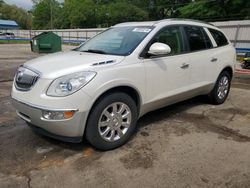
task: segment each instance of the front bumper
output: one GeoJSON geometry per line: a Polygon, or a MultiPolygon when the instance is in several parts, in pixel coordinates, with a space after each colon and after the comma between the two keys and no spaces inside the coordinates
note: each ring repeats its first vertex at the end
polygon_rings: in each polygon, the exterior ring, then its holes
{"type": "Polygon", "coordinates": [[[40,132],[46,133],[45,135],[55,138],[60,139],[56,137],[58,136],[62,138],[70,137],[68,138],[78,138],[83,136],[86,123],[87,117],[92,105],[91,97],[81,90],[73,94],[66,97],[51,97],[46,95],[47,88],[51,84],[52,80],[43,78],[39,78],[34,86],[30,90],[26,91],[21,91],[16,88],[13,83],[12,89],[11,96],[13,100],[13,106],[17,109],[17,114],[29,124],[34,126],[40,130],[45,130],[40,132]],[[68,119],[63,119],[57,120],[47,119],[43,118],[43,111],[75,111],[74,115],[68,119]]]}
{"type": "Polygon", "coordinates": [[[76,137],[70,137],[62,136],[55,134],[52,133],[47,131],[46,130],[31,124],[27,122],[27,124],[31,127],[33,131],[41,135],[42,135],[53,138],[57,140],[65,141],[66,142],[77,143],[81,142],[83,137],[82,136],[76,137]]]}
{"type": "MultiPolygon", "coordinates": [[[[17,114],[30,125],[37,132],[44,135],[52,137],[56,139],[72,142],[80,142],[83,135],[85,124],[87,118],[87,114],[86,112],[82,112],[77,109],[75,109],[75,114],[70,119],[56,120],[50,120],[43,118],[42,113],[43,110],[52,110],[49,108],[46,108],[31,104],[12,97],[12,101],[13,105],[16,109],[17,114]]],[[[51,109],[53,110],[64,111],[68,110],[70,109],[51,109]]]]}

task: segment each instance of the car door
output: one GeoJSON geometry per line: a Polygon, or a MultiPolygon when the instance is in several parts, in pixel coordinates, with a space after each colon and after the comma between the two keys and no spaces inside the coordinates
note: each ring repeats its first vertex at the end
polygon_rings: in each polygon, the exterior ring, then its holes
{"type": "Polygon", "coordinates": [[[168,26],[156,34],[148,45],[144,51],[148,51],[149,48],[153,43],[158,42],[164,43],[170,46],[171,50],[170,54],[161,57],[155,56],[145,57],[144,62],[143,61],[145,67],[147,86],[146,88],[147,100],[150,110],[158,108],[177,101],[185,95],[181,95],[189,90],[190,71],[189,66],[189,59],[186,58],[186,54],[183,54],[185,47],[183,41],[182,31],[180,26],[168,26]]]}
{"type": "Polygon", "coordinates": [[[214,82],[214,78],[217,70],[216,65],[217,58],[216,53],[216,49],[213,49],[213,45],[203,27],[187,25],[183,27],[185,33],[185,37],[188,49],[188,56],[187,58],[191,60],[189,61],[190,67],[190,89],[197,93],[198,94],[204,94],[210,90],[212,85],[214,82]]]}

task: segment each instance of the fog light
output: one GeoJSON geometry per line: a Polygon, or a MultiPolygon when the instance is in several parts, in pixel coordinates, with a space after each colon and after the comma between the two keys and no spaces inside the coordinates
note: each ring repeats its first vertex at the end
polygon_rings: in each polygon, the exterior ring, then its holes
{"type": "Polygon", "coordinates": [[[42,114],[43,118],[50,120],[57,120],[68,119],[72,117],[73,117],[73,116],[75,112],[73,111],[43,111],[42,114]]]}

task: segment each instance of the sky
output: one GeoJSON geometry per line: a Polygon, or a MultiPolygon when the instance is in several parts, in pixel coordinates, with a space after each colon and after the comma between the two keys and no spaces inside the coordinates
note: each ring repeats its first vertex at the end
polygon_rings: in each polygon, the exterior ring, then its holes
{"type": "MultiPolygon", "coordinates": [[[[5,3],[13,5],[11,4],[13,4],[19,7],[23,8],[27,10],[30,10],[31,9],[33,4],[32,1],[33,0],[4,0],[5,3]]],[[[63,0],[58,0],[59,2],[63,2],[63,0]]]]}
{"type": "Polygon", "coordinates": [[[33,0],[4,0],[5,3],[13,5],[11,4],[13,4],[19,7],[23,8],[27,10],[30,10],[31,9],[33,4],[32,1],[33,0]]]}

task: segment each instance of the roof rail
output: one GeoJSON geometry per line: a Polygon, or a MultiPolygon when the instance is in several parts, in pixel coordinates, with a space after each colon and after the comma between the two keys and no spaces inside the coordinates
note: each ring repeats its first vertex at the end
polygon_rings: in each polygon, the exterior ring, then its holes
{"type": "Polygon", "coordinates": [[[214,24],[207,22],[198,20],[183,18],[171,18],[167,19],[163,19],[158,21],[157,23],[164,21],[190,21],[200,23],[207,24],[213,26],[214,26],[214,24]]]}

